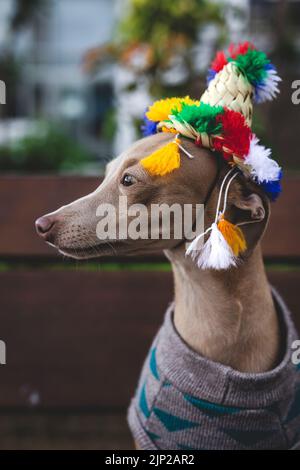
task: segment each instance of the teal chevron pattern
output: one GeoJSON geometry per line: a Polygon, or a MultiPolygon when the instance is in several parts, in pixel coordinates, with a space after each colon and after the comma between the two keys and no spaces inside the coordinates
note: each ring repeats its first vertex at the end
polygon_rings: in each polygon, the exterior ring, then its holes
{"type": "Polygon", "coordinates": [[[145,430],[146,433],[150,439],[156,441],[154,440],[159,440],[160,438],[161,437],[156,434],[152,432],[145,430]]]}
{"type": "Polygon", "coordinates": [[[184,398],[190,403],[194,406],[199,409],[206,415],[211,418],[235,413],[239,412],[241,410],[240,408],[223,406],[221,405],[215,404],[205,400],[196,398],[190,395],[186,394],[184,394],[184,398]]]}
{"type": "Polygon", "coordinates": [[[168,413],[158,408],[154,408],[154,412],[157,417],[161,423],[165,426],[168,431],[172,432],[193,428],[199,426],[199,424],[198,423],[183,419],[176,416],[168,413]]]}
{"type": "Polygon", "coordinates": [[[150,369],[154,377],[158,380],[160,379],[158,370],[157,366],[156,355],[156,348],[153,348],[150,353],[150,369]]]}
{"type": "Polygon", "coordinates": [[[150,410],[148,406],[146,394],[146,384],[145,382],[141,390],[139,401],[139,406],[142,412],[146,418],[149,418],[150,414],[150,410]]]}
{"type": "Polygon", "coordinates": [[[163,388],[171,387],[172,384],[170,382],[166,381],[163,383],[163,388]]]}
{"type": "Polygon", "coordinates": [[[262,441],[263,441],[272,436],[278,431],[272,430],[267,431],[263,430],[254,430],[232,429],[221,429],[225,433],[237,442],[245,447],[251,447],[262,441]]]}

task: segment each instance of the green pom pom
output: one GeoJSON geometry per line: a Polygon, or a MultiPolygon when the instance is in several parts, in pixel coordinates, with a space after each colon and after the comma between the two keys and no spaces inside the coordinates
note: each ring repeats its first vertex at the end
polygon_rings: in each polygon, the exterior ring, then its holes
{"type": "Polygon", "coordinates": [[[172,113],[180,123],[187,123],[191,125],[198,133],[219,134],[222,129],[221,123],[216,123],[216,117],[220,114],[224,114],[224,108],[221,106],[212,106],[208,104],[202,103],[199,105],[188,105],[184,104],[179,112],[176,109],[172,110],[172,113]]]}
{"type": "Polygon", "coordinates": [[[240,54],[234,59],[228,57],[228,61],[234,61],[238,67],[245,75],[247,79],[250,83],[254,85],[262,81],[266,77],[267,73],[265,66],[271,62],[269,60],[264,52],[253,49],[250,48],[245,55],[240,54]]]}

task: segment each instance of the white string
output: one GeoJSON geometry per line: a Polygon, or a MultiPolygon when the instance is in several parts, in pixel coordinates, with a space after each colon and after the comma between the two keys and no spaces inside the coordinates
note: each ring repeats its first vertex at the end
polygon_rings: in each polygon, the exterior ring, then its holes
{"type": "Polygon", "coordinates": [[[224,196],[223,209],[221,213],[224,214],[226,209],[227,203],[228,193],[230,185],[233,180],[238,174],[239,173],[235,173],[230,179],[227,185],[224,196]]]}
{"type": "Polygon", "coordinates": [[[188,158],[192,159],[195,157],[190,153],[183,147],[178,143],[177,142],[178,147],[188,156],[188,158]]]}
{"type": "MultiPolygon", "coordinates": [[[[219,216],[219,212],[221,201],[222,194],[224,185],[228,177],[232,172],[236,168],[232,167],[226,174],[222,182],[219,193],[216,212],[215,220],[215,224],[217,221],[219,216]]],[[[180,134],[178,132],[175,136],[174,141],[178,146],[191,160],[195,157],[190,153],[179,143],[177,139],[178,139],[180,134]]],[[[224,213],[226,207],[228,190],[231,182],[235,177],[238,173],[235,173],[230,180],[226,188],[225,193],[224,200],[224,204],[222,213],[224,213]]]]}
{"type": "MultiPolygon", "coordinates": [[[[222,194],[225,182],[229,176],[235,168],[231,168],[226,174],[222,181],[218,197],[217,207],[216,210],[216,214],[214,223],[217,223],[219,214],[219,210],[221,202],[222,194]]],[[[197,236],[195,239],[199,240],[201,237],[205,236],[208,232],[212,230],[213,223],[212,225],[205,230],[205,231],[198,235],[197,236]]],[[[226,189],[227,189],[230,184],[230,183],[237,173],[230,179],[230,180],[226,189]]]]}
{"type": "Polygon", "coordinates": [[[194,159],[194,155],[193,155],[186,150],[176,139],[178,139],[179,133],[177,133],[175,137],[173,142],[175,142],[178,146],[188,157],[188,158],[193,159],[194,159]]]}
{"type": "MultiPolygon", "coordinates": [[[[224,214],[226,209],[228,195],[228,191],[231,183],[234,178],[239,174],[237,173],[235,173],[229,181],[226,188],[224,198],[223,209],[221,213],[222,214],[224,214]]],[[[253,220],[249,221],[245,221],[238,223],[234,224],[237,226],[243,226],[247,224],[258,223],[262,221],[260,220],[253,220]]]]}
{"type": "MultiPolygon", "coordinates": [[[[224,185],[228,177],[232,172],[235,168],[233,167],[227,172],[222,182],[219,193],[217,205],[215,219],[215,223],[217,223],[219,215],[219,213],[221,202],[222,194],[224,185]]],[[[233,179],[232,177],[231,179],[233,179]]],[[[230,181],[231,183],[231,180],[230,181]]],[[[228,189],[228,186],[227,187],[228,189]]]]}
{"type": "Polygon", "coordinates": [[[235,224],[237,226],[243,226],[247,224],[258,223],[262,221],[260,220],[251,220],[249,221],[245,221],[235,224]]]}
{"type": "Polygon", "coordinates": [[[204,236],[213,229],[212,228],[213,223],[212,225],[205,230],[205,231],[198,235],[197,236],[195,239],[196,240],[197,238],[197,240],[204,236]]]}
{"type": "MultiPolygon", "coordinates": [[[[219,217],[219,213],[221,202],[222,194],[224,186],[225,183],[230,174],[236,169],[233,167],[228,171],[223,179],[220,189],[218,197],[217,207],[216,210],[215,221],[213,222],[217,223],[219,217]]],[[[229,188],[232,181],[237,175],[239,173],[235,173],[230,179],[226,187],[224,196],[223,209],[222,213],[223,215],[226,209],[228,193],[229,188]]],[[[177,141],[176,140],[180,134],[178,132],[174,138],[174,142],[176,142],[178,146],[191,160],[195,157],[190,153],[177,141]]],[[[210,231],[212,230],[212,226],[210,226],[202,233],[197,236],[197,238],[200,238],[210,231]]]]}

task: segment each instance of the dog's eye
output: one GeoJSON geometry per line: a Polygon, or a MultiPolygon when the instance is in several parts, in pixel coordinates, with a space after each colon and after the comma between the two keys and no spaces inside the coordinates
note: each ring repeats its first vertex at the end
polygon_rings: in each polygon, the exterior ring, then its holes
{"type": "Polygon", "coordinates": [[[129,186],[133,185],[136,181],[136,180],[133,176],[128,174],[124,174],[121,181],[121,184],[125,186],[129,186]]]}

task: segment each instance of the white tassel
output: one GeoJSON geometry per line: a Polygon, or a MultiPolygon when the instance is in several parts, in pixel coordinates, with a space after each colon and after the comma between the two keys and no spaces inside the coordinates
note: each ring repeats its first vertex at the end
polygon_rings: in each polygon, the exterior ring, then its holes
{"type": "Polygon", "coordinates": [[[213,223],[211,227],[211,232],[210,236],[200,251],[197,248],[197,243],[195,243],[195,248],[193,251],[192,246],[197,239],[194,240],[187,251],[187,254],[190,254],[195,261],[198,267],[204,269],[213,269],[217,270],[228,269],[229,267],[233,267],[237,265],[237,259],[234,255],[233,252],[220,231],[219,230],[217,224],[213,223]]]}
{"type": "Polygon", "coordinates": [[[255,101],[257,103],[262,103],[266,101],[271,101],[279,92],[278,84],[281,80],[281,78],[277,75],[277,71],[275,69],[272,69],[268,70],[267,75],[263,82],[263,84],[256,86],[255,101]]]}
{"type": "Polygon", "coordinates": [[[212,228],[209,228],[208,230],[202,233],[195,238],[189,245],[186,251],[185,255],[188,256],[188,255],[192,257],[193,260],[195,260],[198,256],[204,244],[203,239],[204,235],[212,228]]]}
{"type": "Polygon", "coordinates": [[[255,179],[258,183],[262,183],[264,181],[275,181],[279,179],[281,169],[277,162],[269,157],[271,153],[271,150],[259,144],[258,138],[254,135],[250,142],[250,146],[249,153],[243,162],[245,164],[251,167],[250,173],[255,179]]]}

